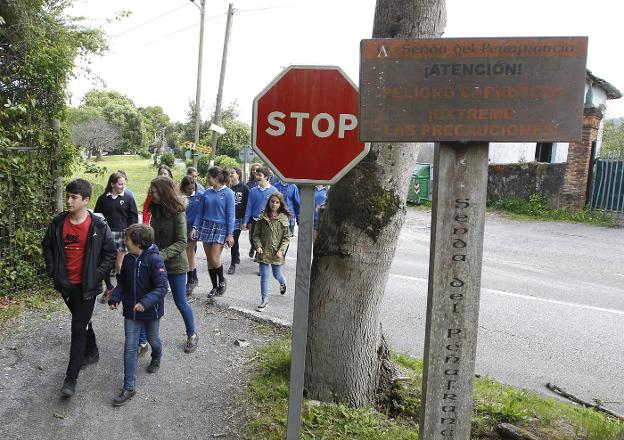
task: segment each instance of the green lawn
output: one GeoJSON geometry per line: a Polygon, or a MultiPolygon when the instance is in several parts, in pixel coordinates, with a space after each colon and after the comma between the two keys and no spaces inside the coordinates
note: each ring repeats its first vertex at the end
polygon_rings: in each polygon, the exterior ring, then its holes
{"type": "MultiPolygon", "coordinates": [[[[93,195],[89,207],[93,207],[98,197],[102,194],[108,180],[110,174],[120,169],[125,171],[128,176],[127,187],[134,193],[139,212],[141,211],[148,191],[150,181],[156,176],[157,170],[154,168],[152,159],[144,159],[135,155],[113,155],[104,157],[104,161],[96,162],[90,160],[89,162],[101,167],[107,167],[107,172],[100,176],[95,177],[94,175],[85,173],[83,167],[71,177],[74,178],[82,177],[90,181],[93,185],[93,195]]],[[[180,166],[172,169],[176,182],[179,182],[185,174],[185,167],[180,166]]]]}

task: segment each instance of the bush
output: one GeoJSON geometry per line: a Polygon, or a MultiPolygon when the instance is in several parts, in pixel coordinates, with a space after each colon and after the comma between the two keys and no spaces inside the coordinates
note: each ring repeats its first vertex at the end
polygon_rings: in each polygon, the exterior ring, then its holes
{"type": "Polygon", "coordinates": [[[168,166],[171,168],[173,168],[175,164],[175,157],[173,153],[166,153],[161,156],[160,163],[168,166]]]}
{"type": "Polygon", "coordinates": [[[231,157],[226,155],[220,155],[215,157],[215,165],[216,165],[222,168],[228,168],[239,167],[240,169],[240,165],[238,161],[231,157]]]}
{"type": "Polygon", "coordinates": [[[209,166],[209,158],[206,156],[202,156],[198,161],[198,167],[197,165],[198,172],[200,176],[205,176],[207,173],[209,166]]]}
{"type": "Polygon", "coordinates": [[[151,159],[152,157],[152,153],[151,153],[147,150],[140,150],[138,153],[139,156],[144,159],[151,159]]]}

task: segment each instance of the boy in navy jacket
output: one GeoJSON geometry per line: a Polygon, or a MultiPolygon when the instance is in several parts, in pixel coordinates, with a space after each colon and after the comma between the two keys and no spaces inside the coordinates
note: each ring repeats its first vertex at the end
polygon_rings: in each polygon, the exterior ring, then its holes
{"type": "Polygon", "coordinates": [[[124,258],[116,286],[108,302],[112,310],[116,310],[120,301],[123,305],[124,326],[125,334],[124,359],[124,384],[120,395],[113,399],[113,406],[120,406],[124,404],[136,394],[135,388],[137,364],[137,351],[141,330],[145,327],[148,342],[152,348],[151,362],[146,371],[154,374],[159,370],[162,351],[162,343],[159,336],[159,327],[160,319],[164,314],[164,298],[167,292],[167,274],[163,258],[160,256],[158,247],[154,243],[154,231],[150,226],[142,224],[133,224],[125,230],[125,243],[129,252],[124,258]]]}

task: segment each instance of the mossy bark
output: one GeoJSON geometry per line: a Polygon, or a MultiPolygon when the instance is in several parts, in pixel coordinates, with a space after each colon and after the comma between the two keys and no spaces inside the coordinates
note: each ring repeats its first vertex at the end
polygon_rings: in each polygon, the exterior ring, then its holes
{"type": "MultiPolygon", "coordinates": [[[[395,372],[382,331],[380,318],[384,292],[406,210],[405,205],[409,181],[416,161],[418,144],[373,144],[369,155],[329,190],[327,207],[320,220],[318,237],[315,243],[311,277],[308,341],[306,357],[306,390],[309,398],[361,406],[382,401],[392,393],[395,372]]],[[[440,37],[445,24],[445,0],[377,0],[373,37],[399,38],[440,37]]]]}

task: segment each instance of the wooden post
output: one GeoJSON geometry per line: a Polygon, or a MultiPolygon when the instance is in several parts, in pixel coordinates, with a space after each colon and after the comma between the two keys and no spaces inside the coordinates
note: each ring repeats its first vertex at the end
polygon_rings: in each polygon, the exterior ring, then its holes
{"type": "Polygon", "coordinates": [[[429,279],[424,357],[423,396],[420,427],[420,440],[454,439],[469,440],[471,426],[473,381],[477,339],[484,224],[487,190],[488,158],[488,142],[443,142],[436,145],[434,156],[434,180],[429,279]]]}

